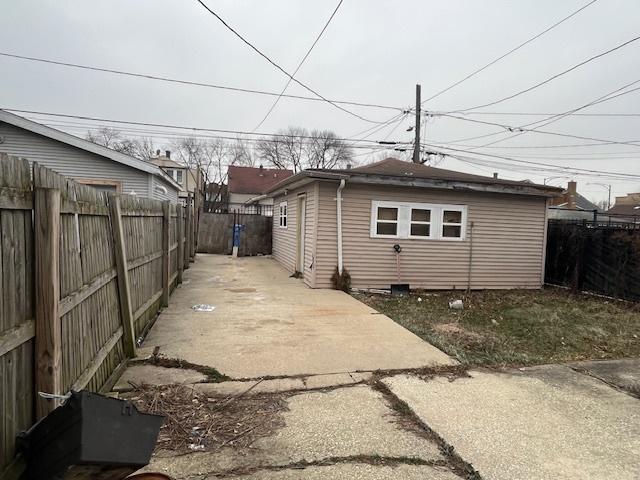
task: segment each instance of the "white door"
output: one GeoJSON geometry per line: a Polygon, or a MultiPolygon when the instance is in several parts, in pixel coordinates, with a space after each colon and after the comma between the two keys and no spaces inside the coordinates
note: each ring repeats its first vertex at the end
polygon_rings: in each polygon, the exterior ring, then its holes
{"type": "Polygon", "coordinates": [[[302,195],[298,197],[297,222],[297,253],[296,272],[304,273],[305,242],[306,211],[306,196],[302,195]]]}

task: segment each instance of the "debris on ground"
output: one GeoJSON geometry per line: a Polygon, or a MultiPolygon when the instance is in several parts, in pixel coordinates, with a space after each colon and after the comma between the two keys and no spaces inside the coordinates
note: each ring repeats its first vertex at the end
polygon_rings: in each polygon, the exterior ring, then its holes
{"type": "Polygon", "coordinates": [[[180,453],[199,451],[215,451],[227,446],[238,448],[248,448],[259,438],[268,436],[284,425],[280,414],[287,407],[282,395],[270,395],[266,396],[254,395],[212,396],[201,393],[188,385],[167,385],[163,386],[141,385],[128,395],[128,399],[133,402],[140,411],[164,415],[166,419],[159,434],[156,450],[168,450],[180,453]]]}
{"type": "Polygon", "coordinates": [[[194,305],[191,307],[194,311],[201,312],[211,312],[215,310],[215,306],[208,304],[196,304],[198,305],[194,305]]]}

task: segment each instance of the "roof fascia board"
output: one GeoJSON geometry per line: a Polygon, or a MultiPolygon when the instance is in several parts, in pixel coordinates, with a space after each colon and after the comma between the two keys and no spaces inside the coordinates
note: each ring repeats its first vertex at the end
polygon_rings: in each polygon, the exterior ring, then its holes
{"type": "Polygon", "coordinates": [[[423,188],[430,188],[477,192],[496,193],[506,193],[522,195],[527,195],[547,197],[553,197],[557,195],[556,193],[539,189],[534,187],[513,185],[472,183],[468,182],[430,179],[423,179],[413,178],[409,179],[386,176],[368,174],[366,175],[351,175],[348,182],[352,183],[371,184],[376,185],[407,186],[423,188]]]}

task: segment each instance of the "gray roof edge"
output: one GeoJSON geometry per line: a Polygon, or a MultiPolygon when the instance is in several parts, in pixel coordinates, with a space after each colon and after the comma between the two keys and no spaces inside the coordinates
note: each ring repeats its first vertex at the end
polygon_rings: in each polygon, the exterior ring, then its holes
{"type": "Polygon", "coordinates": [[[144,161],[116,151],[53,128],[38,123],[25,118],[0,109],[0,121],[4,122],[17,127],[92,153],[112,160],[127,166],[159,177],[167,183],[178,190],[180,190],[180,185],[175,182],[157,166],[144,161]]]}
{"type": "Polygon", "coordinates": [[[490,183],[455,180],[413,178],[384,175],[366,174],[355,172],[349,174],[343,173],[334,173],[305,170],[282,181],[272,187],[267,193],[270,197],[292,184],[305,180],[336,180],[347,179],[352,183],[369,184],[383,186],[409,186],[421,188],[434,188],[476,192],[497,193],[509,193],[514,194],[547,197],[554,197],[561,193],[561,189],[543,188],[535,184],[517,183],[490,183]]]}

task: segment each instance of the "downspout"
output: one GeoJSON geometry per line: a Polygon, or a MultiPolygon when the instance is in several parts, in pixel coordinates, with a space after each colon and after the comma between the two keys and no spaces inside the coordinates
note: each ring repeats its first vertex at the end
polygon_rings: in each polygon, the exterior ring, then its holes
{"type": "Polygon", "coordinates": [[[345,179],[341,179],[340,184],[337,190],[337,245],[338,267],[338,273],[342,276],[343,268],[343,262],[342,239],[342,191],[345,187],[346,181],[345,179]]]}

